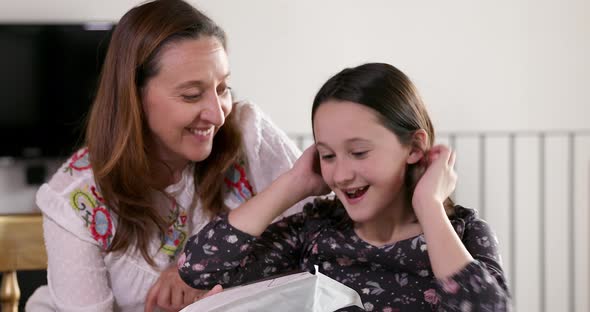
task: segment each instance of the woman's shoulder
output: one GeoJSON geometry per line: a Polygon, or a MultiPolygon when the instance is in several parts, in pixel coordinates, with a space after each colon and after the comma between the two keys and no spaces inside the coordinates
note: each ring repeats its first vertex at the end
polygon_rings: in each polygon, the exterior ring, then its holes
{"type": "Polygon", "coordinates": [[[105,250],[109,245],[114,233],[113,214],[106,205],[93,176],[89,160],[88,149],[82,148],[74,153],[58,170],[49,181],[41,186],[36,195],[36,203],[45,216],[50,218],[55,222],[81,239],[100,244],[105,250]]]}
{"type": "Polygon", "coordinates": [[[256,105],[250,102],[244,101],[235,104],[232,114],[236,114],[236,121],[239,125],[242,136],[242,148],[243,156],[252,185],[255,192],[259,192],[263,190],[281,174],[290,169],[301,153],[293,141],[262,112],[256,105]]]}
{"type": "Polygon", "coordinates": [[[252,118],[263,117],[264,115],[260,108],[252,102],[248,100],[240,100],[233,104],[233,113],[237,114],[237,118],[240,120],[252,118]]]}
{"type": "Polygon", "coordinates": [[[58,191],[66,189],[72,185],[78,183],[82,180],[93,179],[93,174],[89,158],[88,149],[86,148],[81,148],[75,152],[64,162],[47,183],[50,187],[58,191]]]}
{"type": "Polygon", "coordinates": [[[238,125],[242,134],[245,146],[252,146],[254,150],[258,151],[261,147],[261,145],[266,144],[272,147],[276,145],[294,144],[282,130],[272,121],[270,117],[261,110],[260,107],[253,103],[248,101],[241,101],[234,104],[234,111],[238,125]]]}
{"type": "Polygon", "coordinates": [[[51,205],[46,205],[44,201],[58,198],[70,204],[70,197],[74,196],[82,190],[85,193],[91,193],[94,200],[102,200],[97,187],[91,167],[87,148],[82,148],[74,153],[70,158],[66,160],[54,174],[48,182],[42,185],[37,193],[37,201],[41,209],[45,212],[45,208],[51,207],[51,205]]]}

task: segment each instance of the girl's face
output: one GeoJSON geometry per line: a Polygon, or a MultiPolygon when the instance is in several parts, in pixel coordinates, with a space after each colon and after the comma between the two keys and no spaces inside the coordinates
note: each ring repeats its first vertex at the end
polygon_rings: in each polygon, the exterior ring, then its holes
{"type": "Polygon", "coordinates": [[[386,216],[398,208],[402,208],[405,203],[403,188],[406,165],[416,161],[410,147],[402,146],[395,134],[386,128],[379,122],[377,112],[368,107],[352,102],[331,100],[321,104],[317,109],[313,119],[315,137],[317,148],[320,158],[321,172],[324,180],[342,202],[352,220],[358,223],[374,221],[386,216]]]}
{"type": "Polygon", "coordinates": [[[142,91],[143,107],[152,138],[152,154],[172,166],[183,166],[189,161],[202,161],[210,155],[214,136],[232,110],[231,94],[228,86],[229,68],[227,54],[219,41],[212,37],[203,37],[198,39],[188,39],[171,43],[162,50],[158,64],[158,73],[150,79],[142,91]]]}

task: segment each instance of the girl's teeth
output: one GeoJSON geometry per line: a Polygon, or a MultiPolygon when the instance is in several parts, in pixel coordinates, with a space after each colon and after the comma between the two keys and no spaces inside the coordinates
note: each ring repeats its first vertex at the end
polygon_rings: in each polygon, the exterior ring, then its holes
{"type": "Polygon", "coordinates": [[[363,193],[365,192],[368,187],[369,186],[363,186],[365,187],[358,188],[352,191],[347,191],[345,192],[348,196],[353,197],[357,197],[363,193]]]}
{"type": "Polygon", "coordinates": [[[205,136],[211,134],[213,130],[213,128],[209,128],[211,129],[205,130],[191,129],[191,132],[196,135],[205,136]]]}

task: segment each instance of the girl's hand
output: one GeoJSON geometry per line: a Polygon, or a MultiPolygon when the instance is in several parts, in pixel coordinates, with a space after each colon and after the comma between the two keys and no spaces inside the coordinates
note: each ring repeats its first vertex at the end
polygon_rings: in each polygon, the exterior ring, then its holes
{"type": "Polygon", "coordinates": [[[196,289],[189,286],[181,279],[176,266],[172,265],[161,273],[157,281],[150,289],[147,296],[144,311],[151,312],[157,307],[167,312],[178,311],[194,302],[222,291],[222,288],[219,284],[209,291],[196,289]]]}
{"type": "Polygon", "coordinates": [[[307,148],[295,163],[289,173],[293,179],[294,188],[301,192],[302,198],[310,196],[318,196],[328,194],[331,190],[324,181],[321,175],[318,152],[314,144],[307,148]]]}
{"type": "Polygon", "coordinates": [[[424,173],[416,185],[412,199],[412,204],[417,217],[430,207],[434,206],[443,207],[443,203],[451,194],[455,188],[457,180],[457,176],[454,170],[455,158],[455,153],[446,146],[442,145],[435,145],[428,153],[426,168],[424,173]]]}

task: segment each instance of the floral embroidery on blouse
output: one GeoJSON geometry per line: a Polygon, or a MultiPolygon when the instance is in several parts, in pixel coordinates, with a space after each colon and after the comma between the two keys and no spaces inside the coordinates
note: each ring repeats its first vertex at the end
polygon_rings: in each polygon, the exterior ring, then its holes
{"type": "Polygon", "coordinates": [[[72,207],[84,221],[86,226],[90,231],[92,236],[101,246],[105,250],[109,247],[113,237],[113,222],[110,211],[104,204],[104,201],[96,187],[92,185],[86,185],[81,188],[76,189],[70,193],[70,202],[72,207]]]}
{"type": "Polygon", "coordinates": [[[172,206],[167,220],[172,223],[165,234],[163,240],[163,244],[161,251],[171,257],[174,258],[182,248],[187,238],[187,215],[186,210],[181,207],[177,203],[173,198],[172,201],[172,206]]]}
{"type": "Polygon", "coordinates": [[[247,178],[245,167],[245,162],[241,160],[236,163],[226,172],[225,176],[224,181],[227,187],[233,195],[237,198],[238,202],[242,203],[246,201],[255,195],[251,186],[247,178]]]}
{"type": "Polygon", "coordinates": [[[81,171],[91,169],[91,165],[89,159],[88,148],[84,148],[77,151],[70,159],[67,163],[69,164],[64,168],[64,172],[68,173],[72,176],[74,171],[81,171]]]}

